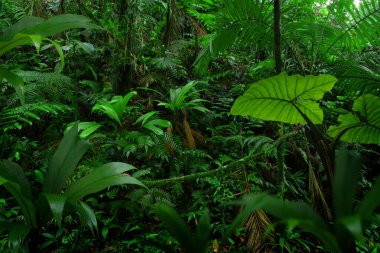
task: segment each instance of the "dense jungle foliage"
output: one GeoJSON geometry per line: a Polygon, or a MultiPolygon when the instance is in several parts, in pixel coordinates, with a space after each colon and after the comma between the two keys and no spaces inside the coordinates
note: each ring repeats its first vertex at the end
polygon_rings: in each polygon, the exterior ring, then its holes
{"type": "Polygon", "coordinates": [[[380,252],[380,0],[101,0],[0,0],[0,252],[302,252],[380,252]]]}

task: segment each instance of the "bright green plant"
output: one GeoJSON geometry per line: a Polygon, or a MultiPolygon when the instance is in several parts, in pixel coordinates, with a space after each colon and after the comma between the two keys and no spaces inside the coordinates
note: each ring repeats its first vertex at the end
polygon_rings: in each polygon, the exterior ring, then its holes
{"type": "Polygon", "coordinates": [[[140,123],[142,127],[146,128],[146,129],[151,131],[155,134],[160,135],[164,134],[162,128],[165,128],[172,127],[171,123],[168,121],[163,119],[157,118],[158,111],[151,111],[139,117],[134,124],[138,124],[140,123]]]}
{"type": "Polygon", "coordinates": [[[328,132],[330,136],[335,137],[334,144],[330,146],[330,142],[326,137],[315,125],[323,123],[323,112],[319,105],[318,100],[322,99],[324,93],[332,89],[336,81],[335,77],[329,75],[309,76],[302,77],[298,75],[292,76],[288,76],[284,73],[260,81],[254,84],[241,96],[236,100],[231,110],[231,114],[236,115],[249,116],[261,119],[282,122],[292,124],[308,124],[312,132],[313,140],[324,165],[332,180],[332,168],[333,154],[336,143],[340,140],[351,142],[366,143],[379,143],[379,111],[378,106],[380,103],[378,97],[368,94],[361,97],[354,103],[353,111],[358,111],[363,119],[353,114],[341,115],[338,120],[342,123],[338,126],[330,127],[328,132]]]}
{"type": "Polygon", "coordinates": [[[380,193],[380,177],[377,179],[372,188],[363,198],[358,205],[354,205],[356,192],[356,187],[359,173],[361,167],[357,156],[349,153],[346,149],[342,149],[337,152],[335,177],[332,185],[334,220],[332,223],[324,220],[311,206],[304,202],[289,202],[270,196],[266,193],[254,194],[246,196],[235,203],[244,205],[245,209],[240,213],[231,226],[232,231],[241,221],[245,217],[255,210],[259,209],[263,209],[282,221],[287,221],[290,226],[297,227],[316,236],[328,249],[335,253],[344,252],[355,252],[355,240],[363,239],[363,233],[371,224],[379,222],[379,218],[376,214],[376,209],[380,204],[380,200],[378,197],[380,193]]]}
{"type": "Polygon", "coordinates": [[[306,117],[314,124],[321,124],[323,120],[323,112],[317,101],[323,98],[325,92],[330,91],[333,87],[337,79],[330,75],[309,76],[303,77],[299,75],[289,76],[284,73],[279,74],[279,75],[262,80],[254,84],[241,96],[236,100],[231,110],[231,114],[236,115],[249,116],[264,120],[277,121],[292,124],[304,124],[308,123],[306,117]]]}
{"type": "Polygon", "coordinates": [[[101,127],[101,124],[94,122],[80,122],[78,123],[75,122],[68,124],[64,132],[66,135],[74,125],[77,125],[78,127],[78,131],[80,132],[79,137],[82,139],[89,140],[97,135],[93,134],[101,127]]]}
{"type": "Polygon", "coordinates": [[[339,116],[338,120],[340,124],[337,126],[332,126],[328,129],[328,133],[331,137],[335,137],[336,140],[341,140],[347,142],[357,142],[365,144],[376,144],[380,143],[380,98],[371,94],[367,94],[360,97],[354,102],[352,110],[355,112],[358,112],[358,115],[352,113],[339,116]]]}
{"type": "MultiPolygon", "coordinates": [[[[38,53],[43,41],[49,41],[55,46],[60,56],[62,64],[64,64],[63,50],[58,43],[46,37],[48,37],[57,34],[69,29],[78,28],[84,28],[91,29],[99,27],[92,23],[91,20],[83,16],[70,14],[60,15],[52,17],[47,20],[37,17],[33,17],[27,16],[15,24],[2,31],[2,35],[0,37],[0,57],[12,49],[24,45],[34,45],[38,53]]],[[[0,68],[0,78],[4,78],[13,85],[22,103],[24,102],[24,83],[21,77],[5,68],[0,68]]]]}
{"type": "Polygon", "coordinates": [[[105,164],[95,169],[89,174],[81,178],[67,186],[66,182],[73,173],[78,163],[89,147],[90,144],[78,138],[78,126],[74,125],[72,128],[62,140],[57,150],[54,154],[42,179],[42,189],[32,189],[22,169],[18,164],[8,161],[0,161],[0,185],[3,185],[12,195],[20,206],[23,217],[23,224],[1,224],[2,232],[12,230],[17,230],[21,238],[29,235],[31,239],[29,247],[32,252],[38,251],[39,237],[42,229],[53,217],[59,227],[61,227],[63,216],[71,212],[75,212],[79,213],[83,223],[90,227],[93,232],[97,230],[97,223],[95,214],[92,210],[82,199],[90,194],[98,192],[114,185],[129,184],[143,186],[138,180],[124,173],[135,168],[128,164],[115,162],[105,164]]]}
{"type": "Polygon", "coordinates": [[[196,98],[199,94],[199,90],[191,91],[198,82],[192,81],[184,86],[176,89],[170,89],[170,98],[169,102],[161,102],[158,104],[173,111],[175,119],[176,126],[180,126],[180,120],[182,120],[183,128],[186,136],[187,144],[188,148],[196,148],[194,137],[188,119],[188,111],[193,110],[204,112],[210,112],[207,108],[202,105],[203,102],[209,102],[204,99],[196,98]]]}
{"type": "Polygon", "coordinates": [[[112,101],[102,100],[98,101],[98,102],[92,109],[93,112],[98,111],[106,115],[117,123],[122,128],[122,124],[123,116],[130,111],[136,107],[130,106],[129,107],[128,103],[132,97],[133,97],[138,94],[136,93],[138,92],[132,91],[125,95],[124,97],[120,96],[115,96],[110,100],[112,101]]]}
{"type": "MultiPolygon", "coordinates": [[[[200,219],[197,227],[196,234],[193,234],[185,222],[173,208],[167,205],[163,204],[159,204],[154,207],[154,211],[163,223],[167,226],[169,230],[174,236],[179,243],[181,248],[183,249],[185,253],[191,253],[195,252],[200,253],[206,253],[210,245],[209,232],[210,234],[210,218],[207,212],[205,212],[200,219]]],[[[157,243],[157,247],[158,246],[166,252],[176,252],[176,250],[172,248],[165,244],[157,243]]]]}

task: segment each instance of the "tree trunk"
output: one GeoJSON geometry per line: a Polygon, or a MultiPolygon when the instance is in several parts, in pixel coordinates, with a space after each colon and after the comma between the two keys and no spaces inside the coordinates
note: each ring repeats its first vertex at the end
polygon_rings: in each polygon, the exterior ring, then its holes
{"type": "Polygon", "coordinates": [[[274,52],[275,64],[275,68],[276,74],[280,73],[282,68],[281,57],[281,31],[280,24],[281,26],[280,20],[281,22],[280,11],[280,0],[275,0],[274,3],[274,52]]]}

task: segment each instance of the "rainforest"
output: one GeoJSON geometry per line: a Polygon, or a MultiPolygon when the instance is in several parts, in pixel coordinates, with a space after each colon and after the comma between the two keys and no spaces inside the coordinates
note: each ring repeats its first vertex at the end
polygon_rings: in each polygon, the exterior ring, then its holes
{"type": "Polygon", "coordinates": [[[0,0],[0,252],[41,253],[73,252],[216,253],[232,252],[265,253],[329,252],[336,253],[375,253],[380,251],[380,0],[22,0],[0,0]]]}

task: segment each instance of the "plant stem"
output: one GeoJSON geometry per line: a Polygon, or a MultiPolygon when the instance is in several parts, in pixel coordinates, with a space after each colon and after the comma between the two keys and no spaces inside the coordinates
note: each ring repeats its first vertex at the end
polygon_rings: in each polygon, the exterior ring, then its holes
{"type": "Polygon", "coordinates": [[[281,65],[281,33],[280,22],[281,18],[280,7],[280,0],[275,0],[274,3],[274,48],[275,68],[276,74],[280,73],[282,68],[281,65]]]}
{"type": "Polygon", "coordinates": [[[237,163],[243,162],[247,160],[247,158],[243,158],[229,164],[213,170],[202,172],[195,173],[187,175],[176,177],[164,179],[156,180],[142,180],[142,184],[143,183],[147,186],[155,186],[164,185],[180,181],[189,181],[217,174],[224,171],[233,165],[237,163]]]}

